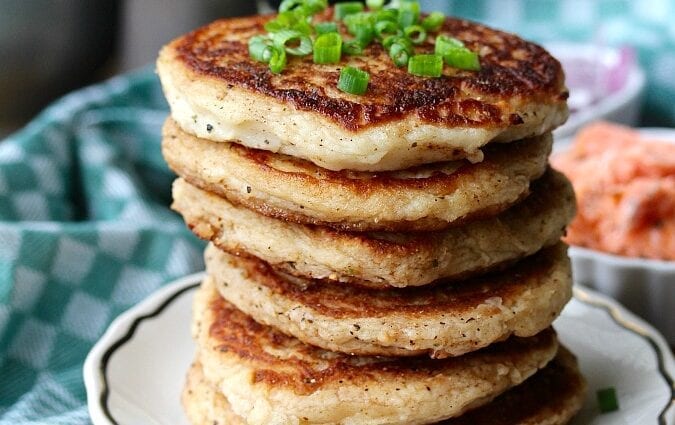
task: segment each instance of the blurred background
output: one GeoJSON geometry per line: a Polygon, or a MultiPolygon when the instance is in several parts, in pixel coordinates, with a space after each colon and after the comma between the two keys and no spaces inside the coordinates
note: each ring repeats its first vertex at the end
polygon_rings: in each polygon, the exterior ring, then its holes
{"type": "MultiPolygon", "coordinates": [[[[275,1],[223,0],[101,0],[0,0],[0,109],[0,137],[20,127],[48,103],[68,91],[153,62],[160,46],[175,36],[219,17],[251,14],[276,7],[275,1]]],[[[646,82],[633,81],[630,109],[620,112],[616,120],[634,124],[675,127],[675,77],[675,26],[670,24],[675,16],[675,0],[471,0],[423,0],[423,9],[438,10],[498,27],[551,46],[556,54],[571,57],[562,57],[572,91],[571,105],[581,109],[585,104],[599,101],[628,84],[632,65],[639,64],[646,74],[646,82]],[[579,43],[583,43],[588,48],[580,55],[579,43]]]]}

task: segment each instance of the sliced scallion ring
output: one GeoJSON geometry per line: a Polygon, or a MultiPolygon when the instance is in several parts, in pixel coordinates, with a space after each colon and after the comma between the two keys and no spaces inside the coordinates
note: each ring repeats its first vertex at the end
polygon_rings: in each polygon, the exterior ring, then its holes
{"type": "Polygon", "coordinates": [[[403,43],[394,41],[389,48],[389,55],[392,59],[394,63],[397,67],[401,67],[407,65],[409,60],[412,53],[411,49],[403,43]]]}
{"type": "Polygon", "coordinates": [[[248,44],[249,55],[255,60],[261,62],[268,63],[272,57],[273,44],[270,38],[265,36],[254,36],[249,39],[248,44]]]}
{"type": "Polygon", "coordinates": [[[398,21],[400,28],[405,28],[417,24],[420,14],[420,6],[418,2],[414,1],[405,1],[400,3],[398,14],[398,21]]]}
{"type": "Polygon", "coordinates": [[[269,63],[269,67],[272,73],[278,74],[282,72],[286,65],[287,61],[286,50],[282,47],[274,45],[276,46],[272,46],[272,52],[269,63]]]}
{"type": "Polygon", "coordinates": [[[342,2],[335,4],[334,9],[334,20],[337,21],[344,19],[348,15],[364,11],[364,7],[363,3],[355,1],[351,1],[349,2],[342,2]]]}
{"type": "Polygon", "coordinates": [[[312,52],[312,43],[310,38],[306,35],[294,30],[282,30],[272,34],[272,39],[275,45],[285,48],[286,52],[292,55],[299,56],[303,56],[312,52]]]}
{"type": "Polygon", "coordinates": [[[418,25],[412,25],[404,28],[404,34],[412,43],[417,45],[422,43],[426,40],[427,36],[427,32],[422,26],[418,25]]]}
{"type": "Polygon", "coordinates": [[[378,10],[382,8],[384,4],[384,0],[366,0],[366,6],[371,10],[378,10]]]}
{"type": "Polygon", "coordinates": [[[386,20],[376,22],[374,29],[376,36],[381,39],[391,35],[397,35],[399,31],[398,25],[395,22],[386,20]]]}
{"type": "Polygon", "coordinates": [[[432,54],[422,54],[411,57],[408,63],[408,73],[418,76],[431,77],[439,77],[442,75],[443,63],[443,59],[440,55],[432,54]]]}
{"type": "Polygon", "coordinates": [[[351,40],[343,43],[342,50],[345,54],[350,55],[361,55],[364,49],[364,45],[358,40],[351,40]]]}
{"type": "Polygon", "coordinates": [[[427,31],[432,32],[438,31],[441,27],[445,20],[445,15],[441,12],[432,12],[426,17],[422,20],[421,24],[427,31]]]}
{"type": "Polygon", "coordinates": [[[341,70],[337,86],[338,89],[344,92],[357,95],[362,95],[367,91],[370,75],[366,72],[357,68],[347,66],[341,70]]]}
{"type": "Polygon", "coordinates": [[[314,28],[317,34],[319,35],[332,32],[338,32],[338,28],[336,23],[334,22],[322,22],[315,24],[314,28]]]}
{"type": "Polygon", "coordinates": [[[314,44],[314,53],[313,57],[314,63],[323,64],[334,63],[338,63],[341,57],[342,39],[339,33],[335,32],[327,33],[318,36],[314,44]]]}
{"type": "Polygon", "coordinates": [[[436,37],[435,42],[435,54],[443,55],[452,50],[460,49],[465,48],[464,44],[459,40],[453,37],[446,36],[441,34],[436,37]]]}

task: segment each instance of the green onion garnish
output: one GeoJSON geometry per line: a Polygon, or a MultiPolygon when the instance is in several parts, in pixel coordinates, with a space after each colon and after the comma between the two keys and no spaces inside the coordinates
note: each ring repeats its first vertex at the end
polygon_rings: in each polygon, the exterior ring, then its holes
{"type": "Polygon", "coordinates": [[[599,408],[602,413],[606,413],[618,410],[619,406],[615,388],[611,387],[609,388],[601,389],[597,391],[597,399],[599,408]]]}
{"type": "Polygon", "coordinates": [[[416,24],[419,18],[420,14],[420,7],[419,3],[415,1],[416,2],[402,2],[399,7],[398,20],[400,28],[405,28],[410,26],[416,24]]]}
{"type": "Polygon", "coordinates": [[[436,37],[435,46],[435,53],[441,55],[446,63],[449,65],[459,69],[475,71],[480,70],[480,64],[478,54],[466,48],[462,42],[454,38],[442,35],[440,35],[436,37]]]}
{"type": "Polygon", "coordinates": [[[378,10],[382,8],[384,4],[384,0],[366,0],[366,6],[371,10],[378,10]]]}
{"type": "Polygon", "coordinates": [[[398,26],[395,22],[387,20],[381,20],[376,23],[374,28],[376,36],[381,39],[385,38],[386,36],[393,35],[397,35],[399,30],[398,26]]]}
{"type": "Polygon", "coordinates": [[[358,12],[347,16],[344,18],[344,22],[350,34],[354,36],[363,46],[367,45],[372,41],[375,36],[374,23],[374,16],[369,12],[358,12]]]}
{"type": "Polygon", "coordinates": [[[427,31],[432,32],[438,31],[444,22],[446,16],[441,12],[431,12],[427,17],[423,19],[421,24],[427,31]]]}
{"type": "Polygon", "coordinates": [[[317,34],[318,35],[319,35],[332,32],[338,32],[338,28],[336,23],[334,22],[323,22],[315,24],[314,28],[317,34]]]}
{"type": "Polygon", "coordinates": [[[272,56],[273,44],[270,38],[266,36],[254,36],[249,39],[248,45],[249,55],[255,60],[261,62],[268,63],[272,56]]]}
{"type": "Polygon", "coordinates": [[[352,40],[348,41],[345,41],[342,46],[342,50],[345,54],[350,55],[361,55],[364,49],[364,45],[357,40],[352,40]]]}
{"type": "Polygon", "coordinates": [[[348,2],[343,2],[335,4],[334,9],[334,20],[338,21],[351,14],[361,12],[365,9],[363,3],[354,1],[348,2]]]}
{"type": "Polygon", "coordinates": [[[276,45],[272,47],[272,52],[269,63],[269,68],[273,73],[278,74],[282,72],[286,65],[287,60],[286,57],[286,50],[282,47],[276,45]]]}
{"type": "Polygon", "coordinates": [[[314,53],[313,57],[314,63],[323,64],[334,63],[338,63],[341,57],[342,39],[339,33],[335,32],[327,33],[318,36],[314,44],[314,53]]]}
{"type": "Polygon", "coordinates": [[[326,9],[327,5],[327,0],[283,0],[280,4],[278,11],[280,12],[293,11],[302,11],[305,15],[310,16],[322,11],[326,9]]]}
{"type": "Polygon", "coordinates": [[[397,67],[401,67],[407,64],[412,54],[412,50],[404,43],[395,41],[390,45],[389,50],[389,55],[392,59],[394,63],[397,67]]]}
{"type": "Polygon", "coordinates": [[[442,75],[443,63],[443,59],[440,55],[430,54],[422,54],[411,57],[408,63],[408,72],[416,76],[439,77],[442,75]]]}
{"type": "Polygon", "coordinates": [[[398,21],[398,9],[381,9],[383,10],[376,11],[374,15],[376,22],[383,21],[391,21],[397,23],[398,21]]]}
{"type": "Polygon", "coordinates": [[[370,77],[368,73],[359,69],[347,66],[341,70],[337,86],[338,89],[344,92],[357,95],[361,95],[365,93],[367,89],[370,77]]]}
{"type": "Polygon", "coordinates": [[[271,33],[286,29],[292,29],[307,35],[311,34],[312,29],[307,20],[307,18],[302,10],[290,10],[278,14],[276,18],[266,23],[264,29],[271,33]]]}
{"type": "Polygon", "coordinates": [[[456,68],[463,70],[477,71],[480,70],[480,64],[478,54],[467,49],[462,50],[458,49],[457,50],[453,50],[447,53],[443,56],[444,61],[449,65],[456,68]]]}
{"type": "Polygon", "coordinates": [[[418,25],[412,25],[404,28],[404,35],[410,39],[413,44],[421,44],[426,40],[427,36],[427,32],[422,26],[418,25]]]}
{"type": "Polygon", "coordinates": [[[292,55],[303,56],[312,52],[312,43],[309,37],[297,31],[285,29],[272,34],[272,39],[275,45],[285,48],[286,52],[292,55]]]}

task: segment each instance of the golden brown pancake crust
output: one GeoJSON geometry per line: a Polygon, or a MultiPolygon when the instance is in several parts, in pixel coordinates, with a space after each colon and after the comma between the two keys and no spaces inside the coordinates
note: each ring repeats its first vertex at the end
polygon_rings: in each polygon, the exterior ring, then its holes
{"type": "Polygon", "coordinates": [[[513,388],[499,396],[490,403],[477,409],[470,411],[459,417],[441,422],[442,425],[508,425],[519,424],[532,425],[536,424],[557,425],[566,423],[581,409],[586,391],[586,382],[579,372],[576,357],[561,345],[557,357],[541,370],[522,384],[513,388]]]}
{"type": "Polygon", "coordinates": [[[372,382],[373,377],[392,380],[422,379],[429,378],[456,368],[464,368],[473,356],[477,356],[489,363],[492,357],[506,363],[511,357],[515,361],[526,352],[546,351],[551,346],[557,346],[555,330],[549,328],[534,336],[525,338],[513,337],[504,342],[493,344],[482,350],[459,357],[442,359],[433,359],[424,356],[403,358],[389,357],[363,357],[331,352],[305,344],[270,327],[259,324],[223,299],[219,297],[208,305],[213,317],[208,332],[214,346],[201,349],[213,349],[233,355],[255,367],[253,383],[263,383],[271,387],[290,389],[298,395],[309,394],[327,385],[337,385],[343,380],[353,384],[372,382]],[[283,358],[271,353],[273,349],[292,351],[292,355],[283,358]]]}
{"type": "MultiPolygon", "coordinates": [[[[544,368],[520,385],[511,389],[487,404],[464,414],[459,417],[438,423],[438,425],[559,425],[567,423],[580,408],[583,402],[586,386],[585,382],[579,371],[575,358],[565,347],[561,346],[557,356],[544,368]]],[[[183,393],[182,402],[193,425],[227,425],[244,424],[244,420],[233,413],[227,400],[212,383],[207,381],[203,374],[201,364],[197,361],[191,366],[183,393]]]]}
{"type": "MultiPolygon", "coordinates": [[[[252,35],[265,33],[263,25],[275,15],[219,20],[175,40],[169,46],[183,65],[195,73],[217,79],[229,87],[236,87],[270,97],[304,111],[309,111],[326,117],[348,130],[353,131],[415,115],[422,122],[448,127],[489,127],[517,125],[524,121],[510,103],[528,103],[563,104],[568,96],[560,63],[541,47],[515,36],[464,20],[448,17],[439,32],[461,39],[468,48],[480,54],[481,71],[475,72],[446,67],[442,78],[421,78],[409,74],[405,68],[397,68],[379,43],[373,43],[365,49],[363,56],[350,57],[349,64],[363,68],[371,74],[367,95],[358,97],[329,94],[325,87],[336,87],[341,65],[318,65],[313,63],[311,54],[302,58],[290,57],[286,70],[280,75],[271,74],[266,64],[257,62],[250,58],[246,43],[252,35]]],[[[416,48],[416,53],[433,52],[433,44],[429,40],[416,48]]],[[[318,19],[330,20],[333,12],[330,8],[318,19]]]]}

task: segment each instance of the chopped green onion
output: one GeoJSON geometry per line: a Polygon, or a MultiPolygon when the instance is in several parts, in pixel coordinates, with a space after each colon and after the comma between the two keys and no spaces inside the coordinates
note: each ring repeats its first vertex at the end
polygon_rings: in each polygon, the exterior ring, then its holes
{"type": "Polygon", "coordinates": [[[275,19],[267,22],[264,26],[265,30],[271,33],[277,32],[284,29],[292,29],[307,35],[311,34],[312,29],[307,20],[307,18],[302,11],[294,10],[279,13],[275,19]]]}
{"type": "Polygon", "coordinates": [[[386,36],[393,35],[397,35],[399,30],[398,26],[395,22],[386,20],[377,21],[374,28],[376,36],[381,39],[385,38],[386,36]]]}
{"type": "Polygon", "coordinates": [[[408,72],[417,76],[439,77],[442,75],[443,63],[443,59],[440,55],[432,54],[422,54],[411,57],[408,63],[408,72]]]}
{"type": "Polygon", "coordinates": [[[268,63],[272,56],[273,44],[269,37],[263,36],[255,36],[250,38],[248,43],[249,55],[255,60],[261,62],[268,63]]]}
{"type": "Polygon", "coordinates": [[[438,31],[441,27],[445,20],[445,15],[441,12],[431,12],[427,17],[423,19],[421,24],[427,31],[432,32],[438,31]]]}
{"type": "Polygon", "coordinates": [[[413,52],[411,48],[404,42],[398,41],[394,41],[389,48],[389,54],[393,61],[396,66],[399,67],[405,66],[408,62],[413,52]]]}
{"type": "Polygon", "coordinates": [[[298,8],[304,5],[305,1],[303,0],[284,0],[280,3],[278,11],[281,12],[285,12],[294,9],[298,8]]]}
{"type": "Polygon", "coordinates": [[[374,23],[374,16],[369,12],[359,12],[347,16],[344,18],[344,22],[347,28],[348,32],[352,35],[364,46],[368,45],[372,41],[375,36],[374,23]]]}
{"type": "Polygon", "coordinates": [[[309,37],[297,31],[284,29],[272,34],[272,39],[275,45],[282,47],[291,55],[302,56],[306,55],[312,52],[312,43],[309,37]]]}
{"type": "Polygon", "coordinates": [[[286,53],[285,49],[279,46],[273,46],[271,55],[269,63],[269,68],[273,73],[278,74],[282,72],[286,65],[287,60],[286,53]]]}
{"type": "Polygon", "coordinates": [[[384,21],[391,21],[397,23],[398,21],[398,9],[383,9],[375,12],[375,22],[384,21]]]}
{"type": "Polygon", "coordinates": [[[323,64],[334,63],[338,63],[341,57],[342,39],[339,33],[335,32],[327,33],[318,36],[314,44],[314,53],[313,57],[314,63],[323,64]]]}
{"type": "Polygon", "coordinates": [[[382,8],[384,4],[384,0],[366,0],[366,6],[371,10],[378,10],[382,8]]]}
{"type": "Polygon", "coordinates": [[[340,76],[337,84],[337,88],[342,91],[348,93],[358,95],[364,94],[367,90],[370,77],[368,73],[356,68],[347,66],[341,70],[340,76]]]}
{"type": "Polygon", "coordinates": [[[283,0],[279,7],[279,12],[295,11],[299,11],[308,16],[311,16],[326,9],[327,5],[328,5],[327,0],[283,0]]]}
{"type": "Polygon", "coordinates": [[[606,413],[618,410],[619,406],[615,388],[611,387],[609,388],[601,389],[597,391],[597,399],[599,408],[602,413],[606,413]]]}
{"type": "Polygon", "coordinates": [[[319,22],[318,24],[314,25],[314,30],[318,35],[325,34],[329,32],[338,32],[338,28],[336,23],[334,22],[319,22]]]}
{"type": "Polygon", "coordinates": [[[478,54],[465,48],[466,49],[458,49],[450,51],[442,56],[444,60],[450,66],[463,70],[477,71],[480,70],[480,64],[478,54]]]}
{"type": "Polygon", "coordinates": [[[345,54],[350,55],[361,55],[364,49],[364,45],[357,40],[351,40],[343,43],[342,50],[345,54]]]}
{"type": "Polygon", "coordinates": [[[464,44],[458,39],[441,34],[436,37],[435,44],[435,53],[438,54],[443,55],[447,53],[452,50],[460,49],[465,48],[464,44]]]}
{"type": "Polygon", "coordinates": [[[427,32],[422,26],[418,25],[414,25],[404,28],[404,35],[410,39],[412,43],[417,45],[422,43],[426,40],[427,36],[427,32]]]}
{"type": "Polygon", "coordinates": [[[335,4],[334,9],[334,20],[338,21],[351,14],[361,12],[365,9],[363,3],[354,1],[348,2],[343,2],[335,4]]]}
{"type": "Polygon", "coordinates": [[[404,28],[408,27],[417,23],[420,15],[420,4],[416,1],[409,2],[402,2],[399,7],[398,18],[399,27],[404,28]]]}
{"type": "Polygon", "coordinates": [[[480,70],[480,64],[478,54],[465,47],[463,42],[452,37],[440,35],[436,37],[435,46],[435,53],[441,55],[446,63],[451,66],[459,69],[475,71],[480,70]]]}

